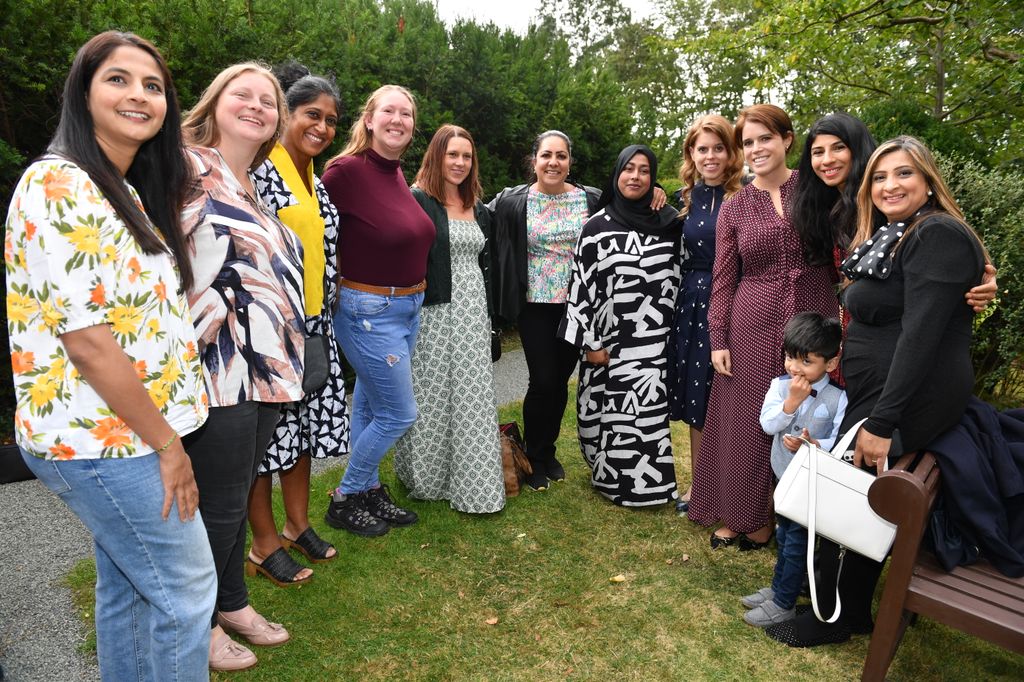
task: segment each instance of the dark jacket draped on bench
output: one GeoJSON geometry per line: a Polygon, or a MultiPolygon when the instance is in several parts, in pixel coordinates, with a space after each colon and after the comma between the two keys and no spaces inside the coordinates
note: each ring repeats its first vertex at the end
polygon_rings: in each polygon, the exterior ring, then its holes
{"type": "Polygon", "coordinates": [[[944,507],[947,523],[932,519],[928,534],[937,532],[941,537],[931,539],[937,557],[947,571],[958,565],[968,565],[978,559],[978,553],[1003,574],[1015,578],[1024,576],[1024,409],[1013,409],[1000,412],[976,397],[972,397],[959,424],[933,441],[928,448],[936,457],[941,472],[942,502],[936,509],[944,507]]]}

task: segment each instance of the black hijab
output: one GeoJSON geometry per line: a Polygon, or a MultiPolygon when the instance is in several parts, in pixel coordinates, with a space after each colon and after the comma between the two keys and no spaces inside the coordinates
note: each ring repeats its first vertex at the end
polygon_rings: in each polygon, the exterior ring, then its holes
{"type": "Polygon", "coordinates": [[[667,205],[658,212],[654,212],[650,207],[654,191],[654,184],[657,177],[657,157],[646,145],[630,145],[621,151],[615,164],[613,172],[601,195],[598,208],[603,208],[618,222],[640,233],[660,235],[678,234],[681,230],[682,225],[676,210],[667,205]],[[632,200],[624,197],[618,187],[618,179],[629,161],[638,153],[644,155],[649,162],[651,183],[647,191],[640,199],[632,200]]]}

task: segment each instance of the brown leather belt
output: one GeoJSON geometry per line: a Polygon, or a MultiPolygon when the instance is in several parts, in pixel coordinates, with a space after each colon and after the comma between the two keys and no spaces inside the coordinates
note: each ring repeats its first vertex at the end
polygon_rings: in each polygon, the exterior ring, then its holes
{"type": "Polygon", "coordinates": [[[389,287],[366,284],[347,279],[342,279],[340,284],[344,287],[368,293],[384,296],[402,296],[416,294],[424,292],[426,288],[426,281],[425,279],[419,283],[410,287],[389,287]]]}

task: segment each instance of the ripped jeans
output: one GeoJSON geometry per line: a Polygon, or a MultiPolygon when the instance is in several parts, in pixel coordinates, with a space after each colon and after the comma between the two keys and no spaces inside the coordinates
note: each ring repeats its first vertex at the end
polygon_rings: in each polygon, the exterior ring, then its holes
{"type": "Polygon", "coordinates": [[[417,414],[412,384],[411,360],[418,332],[423,293],[400,296],[384,296],[341,287],[339,309],[333,319],[335,334],[347,360],[355,370],[357,378],[353,394],[353,411],[351,417],[351,457],[340,486],[343,494],[363,492],[379,485],[379,464],[387,452],[415,421],[417,414]]]}

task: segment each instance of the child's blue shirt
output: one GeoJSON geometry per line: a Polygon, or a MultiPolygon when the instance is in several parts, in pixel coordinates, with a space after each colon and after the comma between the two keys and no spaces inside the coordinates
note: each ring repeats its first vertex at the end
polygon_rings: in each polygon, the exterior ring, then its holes
{"type": "Polygon", "coordinates": [[[772,436],[771,465],[776,477],[780,479],[795,455],[783,445],[783,435],[788,434],[799,436],[806,427],[810,436],[818,441],[821,448],[827,450],[832,448],[838,435],[848,402],[845,390],[830,380],[827,374],[812,385],[812,394],[801,403],[794,414],[786,414],[783,410],[783,404],[788,396],[791,377],[786,375],[773,379],[765,397],[760,416],[760,422],[765,433],[772,436]]]}

